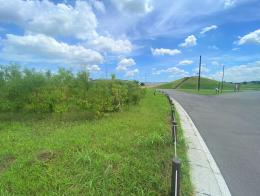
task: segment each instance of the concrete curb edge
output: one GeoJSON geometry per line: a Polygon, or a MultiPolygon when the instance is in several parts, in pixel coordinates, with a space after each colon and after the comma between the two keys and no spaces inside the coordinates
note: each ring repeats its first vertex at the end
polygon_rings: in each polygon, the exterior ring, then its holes
{"type": "MultiPolygon", "coordinates": [[[[211,169],[214,176],[218,185],[220,191],[223,196],[231,196],[231,195],[230,191],[217,165],[206,144],[200,134],[198,130],[194,124],[190,117],[187,113],[183,108],[180,103],[171,97],[170,98],[174,104],[178,113],[180,114],[181,112],[186,118],[186,120],[188,120],[191,127],[190,127],[196,136],[206,156],[208,163],[209,168],[211,169]]],[[[183,127],[183,131],[185,132],[185,130],[183,127]]],[[[195,184],[195,188],[196,190],[196,186],[195,184]]],[[[181,120],[182,122],[182,119],[180,119],[181,120]]],[[[180,117],[181,118],[181,114],[180,117]]]]}

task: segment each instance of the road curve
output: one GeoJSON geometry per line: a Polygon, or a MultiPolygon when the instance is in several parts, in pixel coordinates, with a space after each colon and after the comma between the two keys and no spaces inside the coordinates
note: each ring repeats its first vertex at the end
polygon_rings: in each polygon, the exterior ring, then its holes
{"type": "Polygon", "coordinates": [[[163,90],[166,92],[172,97],[178,101],[189,114],[204,140],[218,165],[233,196],[253,196],[260,195],[260,92],[246,92],[225,94],[217,96],[208,96],[185,93],[173,90],[163,90]]]}

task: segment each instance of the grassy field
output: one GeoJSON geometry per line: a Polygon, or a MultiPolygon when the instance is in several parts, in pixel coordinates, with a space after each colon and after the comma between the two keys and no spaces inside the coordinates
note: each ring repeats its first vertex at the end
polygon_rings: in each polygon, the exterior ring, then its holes
{"type": "Polygon", "coordinates": [[[260,84],[252,83],[248,83],[246,84],[242,84],[240,88],[242,91],[245,90],[260,90],[260,84]]]}
{"type": "MultiPolygon", "coordinates": [[[[84,115],[71,114],[64,117],[56,114],[41,116],[25,114],[0,114],[0,195],[120,195],[168,195],[170,190],[171,162],[173,154],[173,147],[170,128],[170,110],[167,99],[162,95],[154,95],[149,91],[139,105],[130,107],[127,111],[117,113],[107,114],[104,118],[94,121],[84,121],[84,115]]],[[[180,134],[181,139],[178,145],[178,153],[183,161],[182,195],[192,195],[192,190],[184,140],[180,134]]]]}

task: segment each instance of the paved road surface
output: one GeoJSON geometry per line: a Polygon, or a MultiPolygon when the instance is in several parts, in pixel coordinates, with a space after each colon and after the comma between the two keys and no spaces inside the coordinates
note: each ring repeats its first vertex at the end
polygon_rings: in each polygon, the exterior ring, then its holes
{"type": "Polygon", "coordinates": [[[232,195],[237,196],[256,196],[260,195],[260,92],[246,92],[225,94],[218,96],[204,96],[179,92],[172,90],[167,90],[168,93],[179,102],[188,113],[201,134],[219,167],[230,190],[232,195]]]}

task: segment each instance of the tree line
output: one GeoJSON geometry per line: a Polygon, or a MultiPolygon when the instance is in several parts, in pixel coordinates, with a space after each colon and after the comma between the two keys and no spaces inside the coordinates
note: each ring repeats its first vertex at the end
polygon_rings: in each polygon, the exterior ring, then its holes
{"type": "Polygon", "coordinates": [[[37,71],[33,69],[22,69],[16,65],[0,65],[0,112],[24,112],[47,113],[61,113],[73,111],[86,111],[97,116],[107,112],[113,112],[122,110],[126,106],[133,104],[137,104],[144,95],[145,91],[139,85],[137,81],[125,81],[116,79],[114,74],[110,80],[91,80],[87,71],[82,70],[75,74],[72,71],[61,68],[54,74],[49,71],[43,72],[37,71]]]}

